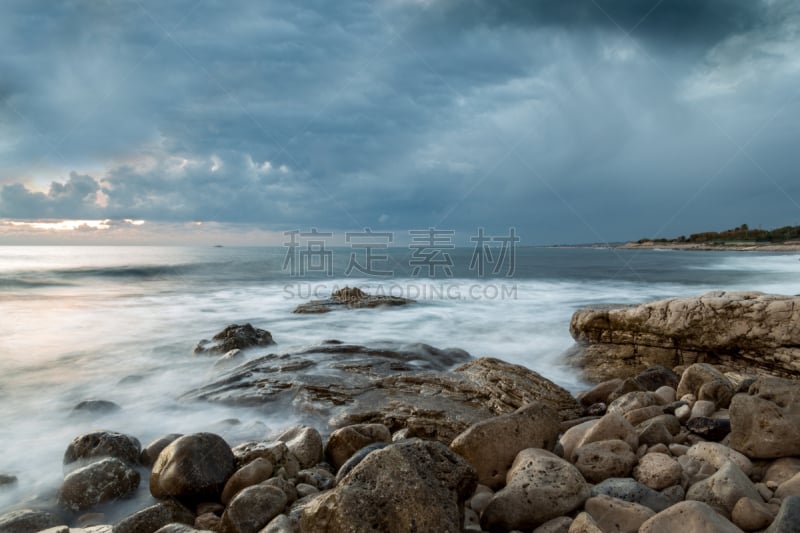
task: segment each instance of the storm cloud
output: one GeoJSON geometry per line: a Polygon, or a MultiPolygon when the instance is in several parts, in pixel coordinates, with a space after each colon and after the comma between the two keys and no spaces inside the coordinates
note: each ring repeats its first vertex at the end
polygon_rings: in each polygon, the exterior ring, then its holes
{"type": "Polygon", "coordinates": [[[526,243],[585,242],[675,235],[742,224],[766,227],[797,223],[800,206],[798,131],[800,115],[800,6],[789,0],[571,0],[511,1],[403,0],[281,3],[269,1],[61,2],[11,0],[0,6],[0,218],[142,219],[173,224],[202,221],[267,228],[408,229],[434,226],[468,232],[480,226],[499,231],[514,225],[526,243]]]}

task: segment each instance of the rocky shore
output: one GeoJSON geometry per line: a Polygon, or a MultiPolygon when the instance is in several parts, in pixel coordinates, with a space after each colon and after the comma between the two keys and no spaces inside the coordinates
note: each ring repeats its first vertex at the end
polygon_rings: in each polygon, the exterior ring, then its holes
{"type": "Polygon", "coordinates": [[[63,482],[55,498],[37,500],[0,516],[0,533],[151,533],[218,532],[222,533],[457,532],[615,533],[620,532],[671,533],[765,531],[769,533],[800,532],[800,386],[794,366],[800,322],[793,298],[745,293],[716,293],[685,301],[671,300],[630,308],[581,310],[573,317],[572,332],[584,346],[578,361],[599,383],[576,396],[529,369],[490,358],[472,358],[466,351],[415,344],[355,345],[332,340],[297,352],[267,354],[239,364],[242,352],[273,345],[270,333],[249,325],[233,325],[197,348],[198,355],[217,357],[218,378],[182,397],[188,402],[217,402],[291,410],[304,422],[256,441],[228,442],[215,433],[167,434],[144,446],[134,435],[108,430],[81,435],[65,445],[63,482]],[[112,524],[104,518],[109,507],[128,502],[141,484],[149,488],[150,500],[112,524]],[[584,352],[595,345],[602,356],[584,352]]]}

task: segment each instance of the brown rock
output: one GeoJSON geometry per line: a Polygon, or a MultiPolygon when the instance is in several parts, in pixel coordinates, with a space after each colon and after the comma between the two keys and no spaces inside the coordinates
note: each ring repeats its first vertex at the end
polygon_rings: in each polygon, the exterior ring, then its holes
{"type": "Polygon", "coordinates": [[[769,508],[763,502],[744,497],[737,502],[732,511],[732,520],[735,525],[745,531],[761,530],[769,526],[774,519],[774,515],[769,508]]]}
{"type": "Polygon", "coordinates": [[[638,434],[631,424],[620,415],[615,413],[608,413],[602,417],[599,421],[587,430],[580,442],[576,445],[576,449],[589,443],[607,440],[621,440],[627,443],[633,452],[638,449],[638,434]]]}
{"type": "Polygon", "coordinates": [[[591,515],[585,512],[582,512],[577,515],[575,519],[571,522],[568,533],[605,533],[598,525],[591,515]]]}
{"type": "Polygon", "coordinates": [[[706,479],[692,485],[686,493],[686,500],[696,500],[706,503],[728,519],[735,505],[741,498],[746,497],[759,501],[761,495],[749,479],[735,463],[728,461],[714,474],[706,479]]]}
{"type": "Polygon", "coordinates": [[[637,457],[631,450],[628,444],[620,440],[606,440],[587,444],[577,449],[574,454],[574,463],[576,467],[586,480],[591,483],[598,483],[609,478],[615,478],[628,477],[637,461],[637,457]]]}
{"type": "Polygon", "coordinates": [[[337,470],[356,452],[367,445],[379,442],[392,443],[392,437],[388,428],[382,424],[356,424],[338,429],[331,434],[324,448],[324,454],[327,461],[337,470]]]}
{"type": "Polygon", "coordinates": [[[776,458],[800,455],[800,382],[778,378],[759,378],[750,388],[748,394],[737,394],[731,402],[729,413],[731,422],[730,446],[751,458],[776,458]]]}
{"type": "Polygon", "coordinates": [[[131,496],[138,486],[140,481],[140,474],[123,461],[110,457],[99,460],[77,469],[68,474],[62,484],[58,498],[61,504],[74,511],[85,510],[99,504],[131,496]]]}
{"type": "Polygon", "coordinates": [[[69,465],[78,461],[83,460],[80,464],[99,458],[110,457],[116,458],[129,464],[134,465],[138,463],[141,446],[138,440],[134,437],[111,431],[99,431],[78,436],[69,444],[63,458],[64,465],[69,465]]]}
{"type": "Polygon", "coordinates": [[[642,524],[656,514],[654,511],[644,506],[603,495],[597,495],[586,500],[585,509],[592,517],[600,529],[605,533],[637,533],[642,524]]]}
{"type": "Polygon", "coordinates": [[[532,403],[519,409],[513,413],[492,418],[476,423],[454,439],[449,448],[463,457],[476,469],[479,483],[494,489],[502,487],[506,481],[506,475],[519,451],[530,447],[552,450],[559,433],[559,421],[557,413],[545,405],[538,403],[532,403]]]}
{"type": "Polygon", "coordinates": [[[289,450],[285,443],[281,442],[261,441],[249,441],[238,445],[232,449],[236,467],[240,468],[259,458],[267,459],[273,466],[273,475],[277,475],[282,472],[288,477],[295,477],[300,470],[299,462],[295,456],[289,450]]]}
{"type": "Polygon", "coordinates": [[[243,325],[234,324],[227,327],[222,331],[213,336],[212,341],[202,340],[198,343],[194,350],[194,354],[204,354],[221,355],[235,349],[244,349],[252,347],[258,347],[274,345],[275,343],[269,331],[257,328],[248,323],[243,325]]]}
{"type": "Polygon", "coordinates": [[[278,515],[282,513],[288,502],[286,494],[278,488],[272,486],[256,485],[244,489],[237,494],[230,503],[223,514],[219,527],[220,533],[257,533],[278,515]]]}
{"type": "Polygon", "coordinates": [[[182,434],[167,434],[155,439],[142,449],[139,460],[142,465],[151,467],[157,458],[161,451],[178,438],[182,437],[182,434]]]}
{"type": "Polygon", "coordinates": [[[463,518],[463,504],[475,490],[477,477],[473,469],[459,456],[440,443],[414,439],[389,445],[368,455],[332,490],[322,493],[303,506],[299,526],[300,532],[329,533],[354,533],[364,531],[378,531],[389,533],[415,531],[460,532],[463,518]]]}
{"type": "Polygon", "coordinates": [[[234,458],[231,449],[221,437],[210,433],[198,433],[180,437],[165,448],[154,463],[150,479],[150,491],[155,498],[173,497],[189,501],[210,501],[218,500],[226,483],[234,472],[234,458]]]}
{"type": "Polygon", "coordinates": [[[124,518],[114,526],[114,533],[142,533],[155,531],[168,524],[175,523],[181,523],[191,525],[195,523],[195,517],[193,513],[179,503],[172,500],[166,500],[141,510],[124,518]]]}
{"type": "Polygon", "coordinates": [[[713,531],[715,533],[741,533],[741,530],[706,504],[698,501],[683,501],[664,510],[648,520],[641,526],[639,533],[705,533],[713,531]]]}
{"type": "Polygon", "coordinates": [[[220,501],[226,505],[230,502],[237,493],[246,488],[260,483],[270,478],[273,472],[273,465],[267,458],[259,457],[238,470],[228,479],[222,492],[220,501]]]}
{"type": "Polygon", "coordinates": [[[508,473],[508,482],[506,487],[496,493],[490,501],[481,518],[481,526],[491,531],[535,528],[549,520],[569,513],[581,506],[589,496],[590,489],[578,470],[574,466],[551,453],[540,449],[530,448],[520,452],[508,473]]]}
{"type": "Polygon", "coordinates": [[[298,460],[301,469],[311,468],[321,461],[323,457],[323,444],[321,436],[317,430],[309,426],[303,425],[299,425],[285,431],[274,440],[284,442],[289,450],[298,460]]]}
{"type": "Polygon", "coordinates": [[[634,468],[634,478],[638,481],[646,486],[656,490],[661,490],[680,483],[683,471],[679,463],[674,459],[667,455],[659,453],[648,453],[641,458],[638,465],[634,468]]]}

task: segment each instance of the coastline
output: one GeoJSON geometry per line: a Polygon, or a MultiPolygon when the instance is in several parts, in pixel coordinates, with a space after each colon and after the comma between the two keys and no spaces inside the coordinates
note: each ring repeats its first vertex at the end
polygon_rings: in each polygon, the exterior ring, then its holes
{"type": "Polygon", "coordinates": [[[650,250],[669,250],[692,251],[730,251],[753,252],[800,252],[800,243],[773,243],[739,242],[703,243],[652,242],[654,241],[647,241],[642,243],[634,242],[628,242],[621,245],[612,245],[611,248],[650,250]]]}

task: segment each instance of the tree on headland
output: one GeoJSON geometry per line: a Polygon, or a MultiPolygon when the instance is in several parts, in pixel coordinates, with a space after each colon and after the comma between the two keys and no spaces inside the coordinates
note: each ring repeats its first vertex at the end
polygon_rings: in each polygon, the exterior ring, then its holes
{"type": "Polygon", "coordinates": [[[745,242],[783,242],[796,240],[800,240],[800,226],[785,226],[771,230],[755,229],[750,229],[747,224],[742,224],[741,226],[720,232],[704,232],[692,234],[687,237],[683,236],[673,239],[639,239],[638,243],[650,242],[665,243],[704,243],[745,242]]]}

